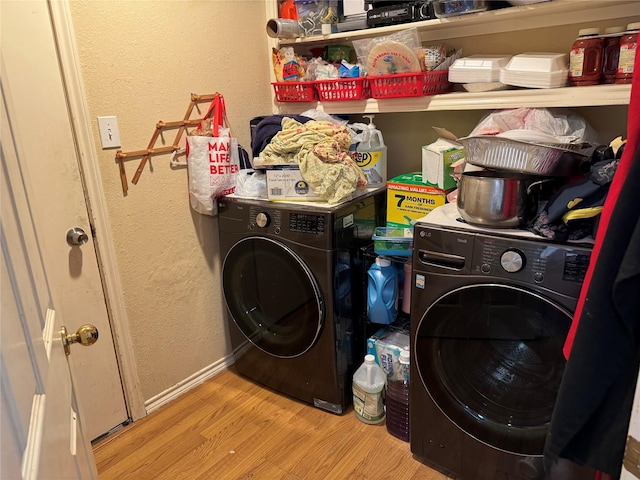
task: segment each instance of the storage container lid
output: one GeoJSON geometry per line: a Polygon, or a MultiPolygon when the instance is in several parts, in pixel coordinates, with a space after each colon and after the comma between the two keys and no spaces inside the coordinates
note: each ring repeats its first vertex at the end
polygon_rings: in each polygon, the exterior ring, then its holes
{"type": "Polygon", "coordinates": [[[506,66],[511,58],[511,55],[473,55],[455,60],[449,70],[449,81],[459,83],[495,82],[499,79],[500,68],[506,66]]]}
{"type": "Polygon", "coordinates": [[[613,26],[615,27],[610,27],[605,29],[605,35],[608,35],[621,33],[625,31],[625,27],[621,26],[613,26]]]}
{"type": "Polygon", "coordinates": [[[580,29],[578,33],[579,38],[580,37],[589,36],[594,36],[599,35],[600,31],[599,28],[586,28],[584,29],[580,29]]]}

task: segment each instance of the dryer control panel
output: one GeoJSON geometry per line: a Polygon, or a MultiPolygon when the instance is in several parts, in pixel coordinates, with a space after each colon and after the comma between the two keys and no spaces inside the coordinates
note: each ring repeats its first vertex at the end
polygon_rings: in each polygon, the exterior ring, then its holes
{"type": "Polygon", "coordinates": [[[324,234],[326,227],[325,216],[312,214],[300,213],[291,213],[289,216],[289,231],[295,232],[313,234],[324,234]]]}

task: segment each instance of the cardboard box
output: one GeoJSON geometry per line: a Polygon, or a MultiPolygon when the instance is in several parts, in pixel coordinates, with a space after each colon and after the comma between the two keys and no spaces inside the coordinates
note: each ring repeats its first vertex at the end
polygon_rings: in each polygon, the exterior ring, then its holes
{"type": "Polygon", "coordinates": [[[270,169],[266,171],[267,189],[267,199],[272,200],[301,201],[320,201],[325,200],[319,195],[315,194],[311,187],[302,177],[299,168],[288,168],[284,169],[270,169]]]}
{"type": "Polygon", "coordinates": [[[440,137],[437,141],[429,145],[422,147],[422,177],[424,182],[429,185],[445,190],[456,188],[457,184],[456,180],[453,176],[453,170],[451,164],[465,157],[464,149],[461,144],[453,139],[449,138],[440,137]]]}
{"type": "Polygon", "coordinates": [[[403,228],[412,227],[415,222],[437,207],[445,204],[447,191],[426,185],[422,180],[422,175],[419,171],[398,176],[392,179],[387,182],[387,217],[386,219],[387,227],[399,227],[403,228]]]}

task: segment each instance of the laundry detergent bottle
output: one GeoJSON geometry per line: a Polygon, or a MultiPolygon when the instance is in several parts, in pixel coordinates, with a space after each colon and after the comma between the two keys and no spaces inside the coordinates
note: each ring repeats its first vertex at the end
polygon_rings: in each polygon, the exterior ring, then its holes
{"type": "Polygon", "coordinates": [[[368,277],[367,296],[368,303],[367,308],[368,319],[373,323],[384,324],[391,324],[396,320],[398,312],[397,308],[398,302],[398,277],[396,268],[392,264],[390,260],[382,257],[377,257],[374,264],[370,267],[367,273],[368,277]]]}
{"type": "Polygon", "coordinates": [[[356,147],[356,163],[363,171],[367,177],[368,184],[373,186],[386,185],[387,177],[387,148],[384,142],[381,132],[377,130],[373,122],[374,115],[364,115],[363,117],[368,118],[370,123],[368,124],[366,129],[363,133],[363,139],[356,147]]]}
{"type": "Polygon", "coordinates": [[[380,366],[376,363],[373,355],[369,354],[364,357],[364,362],[354,373],[352,386],[354,411],[357,418],[361,421],[368,424],[377,424],[382,422],[385,417],[385,412],[383,398],[383,394],[386,384],[386,375],[380,366]]]}

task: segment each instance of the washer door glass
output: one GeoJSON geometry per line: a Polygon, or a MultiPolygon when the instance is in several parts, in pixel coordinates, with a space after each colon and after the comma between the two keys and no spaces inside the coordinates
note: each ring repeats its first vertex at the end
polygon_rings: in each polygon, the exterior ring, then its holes
{"type": "Polygon", "coordinates": [[[511,286],[490,284],[467,286],[446,294],[428,308],[417,326],[414,349],[417,369],[424,387],[444,414],[460,428],[481,442],[505,451],[527,455],[541,455],[565,364],[562,349],[572,319],[568,312],[538,294],[511,286]]]}
{"type": "Polygon", "coordinates": [[[224,297],[232,319],[249,341],[265,352],[280,357],[294,357],[300,355],[313,346],[320,333],[324,318],[324,304],[319,286],[312,273],[300,257],[292,250],[282,243],[263,237],[250,237],[240,241],[231,248],[223,262],[222,283],[224,297]]]}

